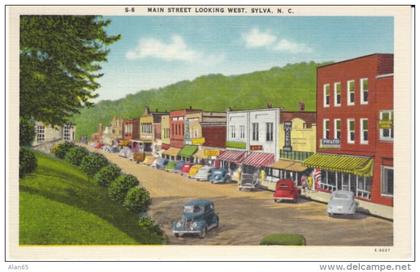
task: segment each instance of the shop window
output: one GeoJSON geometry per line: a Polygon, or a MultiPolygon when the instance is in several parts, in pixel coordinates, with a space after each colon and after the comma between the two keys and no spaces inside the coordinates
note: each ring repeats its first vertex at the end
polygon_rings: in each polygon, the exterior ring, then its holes
{"type": "Polygon", "coordinates": [[[363,144],[368,144],[368,119],[366,118],[361,118],[360,121],[360,143],[363,144]]]}
{"type": "Polygon", "coordinates": [[[273,123],[266,123],[266,141],[273,141],[273,123]]]}
{"type": "Polygon", "coordinates": [[[334,82],[334,106],[341,106],[341,84],[340,82],[336,82],[335,84],[334,82]]]}
{"type": "Polygon", "coordinates": [[[383,140],[393,140],[393,111],[381,111],[380,114],[380,139],[383,140]]]}
{"type": "Polygon", "coordinates": [[[347,133],[348,133],[347,137],[347,141],[350,145],[351,144],[355,143],[355,123],[354,119],[347,119],[347,133]]]}
{"type": "Polygon", "coordinates": [[[393,167],[383,166],[382,167],[381,186],[381,194],[385,196],[393,196],[394,190],[394,174],[393,167]]]}
{"type": "Polygon", "coordinates": [[[354,105],[355,99],[355,84],[354,80],[351,80],[347,81],[347,104],[350,105],[354,105]]]}
{"type": "Polygon", "coordinates": [[[330,84],[324,84],[323,88],[324,100],[323,98],[324,102],[324,107],[329,107],[330,105],[330,84]]]}
{"type": "Polygon", "coordinates": [[[361,198],[370,199],[371,197],[372,178],[370,177],[366,177],[356,176],[357,178],[357,185],[356,196],[361,198]]]}
{"type": "Polygon", "coordinates": [[[257,123],[252,123],[253,136],[252,139],[254,141],[259,141],[259,124],[257,123]]]}
{"type": "Polygon", "coordinates": [[[341,120],[339,119],[335,119],[334,122],[335,122],[334,129],[334,139],[340,139],[341,137],[341,120]]]}
{"type": "Polygon", "coordinates": [[[45,126],[41,125],[37,125],[39,126],[36,126],[36,136],[37,142],[44,142],[45,140],[45,126]]]}
{"type": "Polygon", "coordinates": [[[321,176],[320,187],[322,190],[333,191],[335,191],[337,188],[336,177],[336,173],[334,172],[326,171],[322,170],[321,172],[321,176]]]}
{"type": "Polygon", "coordinates": [[[329,139],[330,128],[329,125],[330,123],[328,119],[324,119],[323,122],[323,139],[329,139]]]}
{"type": "Polygon", "coordinates": [[[368,104],[368,79],[366,78],[364,78],[360,80],[360,92],[361,104],[368,104]]]}

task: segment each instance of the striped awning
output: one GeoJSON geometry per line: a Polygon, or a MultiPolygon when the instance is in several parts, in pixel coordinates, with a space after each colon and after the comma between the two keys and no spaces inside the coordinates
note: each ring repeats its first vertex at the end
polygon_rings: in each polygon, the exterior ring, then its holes
{"type": "Polygon", "coordinates": [[[180,150],[179,148],[170,147],[170,148],[162,152],[163,155],[173,156],[177,156],[180,150]]]}
{"type": "Polygon", "coordinates": [[[302,163],[297,161],[289,160],[278,160],[268,167],[270,168],[279,169],[297,172],[302,172],[306,170],[308,168],[302,163]]]}
{"type": "Polygon", "coordinates": [[[241,151],[227,150],[217,157],[217,160],[227,161],[229,162],[240,163],[244,158],[245,152],[241,151]]]}
{"type": "Polygon", "coordinates": [[[275,158],[274,154],[269,153],[255,152],[251,152],[244,160],[241,164],[252,166],[257,168],[264,167],[268,167],[274,163],[275,159],[275,158]]]}
{"type": "Polygon", "coordinates": [[[316,153],[305,160],[304,163],[307,167],[318,168],[330,171],[334,171],[352,174],[360,176],[373,176],[373,159],[369,157],[365,157],[348,155],[328,154],[316,153]]]}

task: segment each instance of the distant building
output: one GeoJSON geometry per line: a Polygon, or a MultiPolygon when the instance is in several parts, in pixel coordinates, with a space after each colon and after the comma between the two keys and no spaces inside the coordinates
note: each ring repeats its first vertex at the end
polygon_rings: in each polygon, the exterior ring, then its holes
{"type": "Polygon", "coordinates": [[[335,190],[346,190],[353,191],[358,198],[380,204],[392,206],[394,191],[393,148],[393,54],[373,54],[318,67],[317,72],[317,153],[305,160],[305,165],[321,169],[321,179],[317,190],[328,192],[335,190]]]}
{"type": "Polygon", "coordinates": [[[161,133],[160,128],[161,124],[161,117],[166,114],[158,111],[152,112],[150,111],[149,107],[145,107],[144,114],[140,117],[139,121],[140,129],[140,137],[141,149],[146,152],[151,152],[157,155],[161,148],[161,133]]]}
{"type": "Polygon", "coordinates": [[[168,113],[164,114],[166,115],[162,115],[161,119],[161,123],[160,127],[161,131],[160,136],[161,134],[161,148],[162,150],[166,150],[170,148],[170,118],[168,113]]]}
{"type": "Polygon", "coordinates": [[[123,123],[124,119],[119,117],[114,116],[112,119],[111,123],[111,127],[112,139],[116,141],[123,139],[123,123]]]}
{"type": "Polygon", "coordinates": [[[37,121],[35,124],[35,138],[32,144],[32,146],[36,147],[42,145],[48,144],[60,141],[67,141],[71,142],[75,141],[76,126],[71,124],[67,124],[63,126],[58,126],[54,127],[50,125],[47,125],[42,122],[37,121]]]}

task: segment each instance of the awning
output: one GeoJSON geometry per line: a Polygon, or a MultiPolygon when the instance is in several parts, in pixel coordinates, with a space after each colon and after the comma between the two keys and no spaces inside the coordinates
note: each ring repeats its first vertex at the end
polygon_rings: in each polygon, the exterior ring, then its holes
{"type": "Polygon", "coordinates": [[[297,172],[302,172],[306,170],[308,168],[302,163],[297,161],[287,160],[278,160],[268,167],[270,168],[279,169],[297,172]]]}
{"type": "Polygon", "coordinates": [[[207,159],[208,157],[204,155],[204,150],[199,150],[192,156],[198,159],[207,159]]]}
{"type": "Polygon", "coordinates": [[[185,145],[180,151],[178,154],[179,156],[184,157],[190,157],[198,150],[198,146],[190,145],[185,145]]]}
{"type": "Polygon", "coordinates": [[[373,161],[370,157],[366,157],[346,155],[328,154],[316,153],[308,158],[304,161],[304,165],[314,168],[319,168],[324,170],[341,172],[346,173],[362,176],[373,176],[373,161]]]}
{"type": "Polygon", "coordinates": [[[241,164],[248,165],[258,168],[263,167],[268,167],[274,163],[275,159],[275,158],[274,154],[269,153],[255,152],[251,152],[245,159],[241,164]]]}
{"type": "Polygon", "coordinates": [[[170,148],[162,152],[163,155],[173,156],[177,156],[180,151],[180,149],[178,148],[170,147],[170,148]]]}
{"type": "Polygon", "coordinates": [[[213,149],[203,148],[199,150],[192,156],[199,159],[210,159],[210,158],[219,156],[219,153],[220,155],[222,151],[218,149],[213,149]]]}
{"type": "Polygon", "coordinates": [[[239,163],[243,160],[245,153],[246,152],[240,151],[227,150],[217,157],[217,160],[227,161],[230,162],[239,163]]]}
{"type": "Polygon", "coordinates": [[[143,163],[147,165],[152,165],[152,164],[156,158],[155,157],[151,155],[147,155],[144,160],[143,163]]]}

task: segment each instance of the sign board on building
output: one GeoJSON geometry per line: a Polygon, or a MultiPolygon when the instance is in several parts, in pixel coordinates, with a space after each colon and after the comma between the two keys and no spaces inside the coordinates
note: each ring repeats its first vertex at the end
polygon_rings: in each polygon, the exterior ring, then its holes
{"type": "Polygon", "coordinates": [[[204,156],[209,157],[215,157],[220,155],[220,150],[204,150],[204,156]]]}
{"type": "Polygon", "coordinates": [[[193,139],[192,140],[192,144],[195,145],[201,145],[205,143],[205,138],[195,138],[193,139]]]}
{"type": "Polygon", "coordinates": [[[392,120],[380,120],[379,123],[379,128],[384,129],[392,128],[393,124],[392,120]]]}
{"type": "Polygon", "coordinates": [[[285,121],[284,124],[284,138],[285,140],[283,148],[284,151],[292,151],[291,139],[291,135],[292,123],[291,121],[285,121]]]}
{"type": "Polygon", "coordinates": [[[330,148],[340,147],[340,139],[321,139],[321,146],[324,147],[332,147],[330,148]]]}
{"type": "Polygon", "coordinates": [[[252,151],[256,151],[263,150],[263,146],[261,145],[250,145],[250,150],[252,151]]]}

